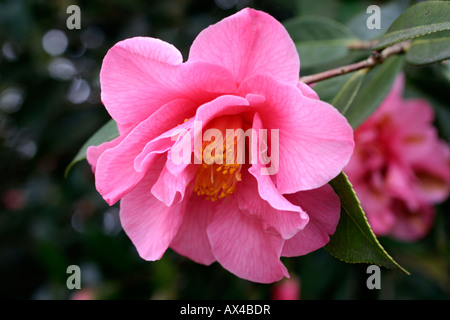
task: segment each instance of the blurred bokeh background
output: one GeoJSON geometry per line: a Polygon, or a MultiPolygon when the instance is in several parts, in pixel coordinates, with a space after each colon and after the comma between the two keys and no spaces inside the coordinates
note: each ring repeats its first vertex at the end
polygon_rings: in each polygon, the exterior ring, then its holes
{"type": "MultiPolygon", "coordinates": [[[[186,58],[191,43],[201,30],[240,9],[249,6],[266,11],[281,22],[296,16],[317,15],[328,17],[347,25],[358,36],[364,38],[366,8],[372,3],[384,7],[381,33],[397,15],[409,5],[409,1],[355,1],[321,0],[317,1],[265,0],[148,0],[79,1],[47,0],[0,0],[0,299],[69,299],[79,297],[98,299],[271,299],[275,285],[256,284],[237,278],[216,263],[208,267],[197,264],[168,250],[161,261],[148,262],[141,259],[121,228],[118,216],[119,205],[109,207],[95,190],[93,174],[85,161],[76,164],[65,178],[64,171],[85,141],[110,118],[100,101],[99,73],[103,57],[109,48],[119,41],[134,36],[148,36],[160,38],[175,45],[186,58]],[[81,269],[81,290],[69,290],[66,286],[68,265],[78,265],[81,269]],[[78,5],[81,10],[81,29],[69,30],[66,25],[68,5],[78,5]]],[[[410,276],[382,268],[380,290],[368,290],[366,284],[367,276],[365,264],[347,264],[335,259],[324,248],[303,257],[283,259],[300,291],[301,299],[450,299],[450,227],[449,202],[437,207],[436,223],[430,233],[422,240],[412,243],[404,243],[381,237],[380,242],[397,261],[411,272],[410,276]]],[[[411,96],[425,97],[432,103],[437,115],[436,124],[443,138],[448,140],[450,127],[450,109],[448,97],[450,70],[448,63],[423,67],[406,66],[407,89],[411,96]]],[[[302,69],[302,76],[316,71],[302,69]]]]}

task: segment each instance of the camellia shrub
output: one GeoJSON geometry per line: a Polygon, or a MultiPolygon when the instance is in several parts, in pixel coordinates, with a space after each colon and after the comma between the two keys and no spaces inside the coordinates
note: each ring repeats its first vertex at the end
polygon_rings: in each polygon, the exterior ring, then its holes
{"type": "Polygon", "coordinates": [[[429,102],[424,99],[403,98],[406,65],[441,65],[449,56],[450,2],[426,1],[409,7],[395,19],[385,33],[374,39],[359,40],[343,25],[329,19],[297,18],[281,22],[265,12],[248,8],[243,9],[201,31],[191,45],[188,57],[184,62],[179,50],[163,39],[140,37],[124,39],[111,47],[104,58],[100,72],[101,100],[112,119],[87,141],[73,162],[87,158],[94,174],[96,189],[110,206],[120,201],[120,223],[142,259],[153,261],[161,259],[168,248],[200,264],[209,265],[215,262],[238,277],[255,282],[272,283],[289,276],[289,271],[281,261],[284,256],[294,259],[323,247],[332,255],[345,262],[375,264],[408,273],[408,266],[401,266],[379,243],[377,235],[391,236],[402,241],[413,241],[425,236],[434,223],[434,206],[448,198],[450,187],[450,148],[434,127],[434,114],[429,102]],[[323,67],[321,72],[307,73],[318,66],[323,67]],[[340,61],[341,65],[331,68],[326,67],[340,61]]]}

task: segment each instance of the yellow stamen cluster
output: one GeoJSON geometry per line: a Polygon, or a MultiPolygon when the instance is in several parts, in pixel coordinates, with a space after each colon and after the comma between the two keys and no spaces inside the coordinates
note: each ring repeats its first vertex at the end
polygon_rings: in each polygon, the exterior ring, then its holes
{"type": "MultiPolygon", "coordinates": [[[[205,154],[202,165],[198,168],[194,190],[199,196],[205,196],[207,200],[216,201],[216,200],[225,198],[235,192],[237,182],[241,181],[241,164],[235,163],[236,157],[233,158],[233,163],[226,163],[227,158],[233,157],[233,151],[235,148],[236,142],[233,143],[224,144],[216,155],[214,150],[210,153],[205,154]]],[[[202,156],[206,146],[205,144],[201,151],[202,156]]]]}

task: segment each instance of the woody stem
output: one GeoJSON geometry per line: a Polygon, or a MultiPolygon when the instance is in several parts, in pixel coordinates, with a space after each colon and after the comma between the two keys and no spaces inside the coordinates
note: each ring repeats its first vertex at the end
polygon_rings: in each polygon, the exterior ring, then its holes
{"type": "Polygon", "coordinates": [[[345,74],[362,69],[367,68],[371,68],[381,63],[388,57],[392,55],[400,54],[405,52],[409,49],[410,45],[410,41],[405,41],[393,45],[386,48],[381,51],[373,51],[369,57],[365,60],[348,65],[329,70],[319,73],[302,77],[301,76],[299,80],[307,84],[309,84],[345,74]]]}

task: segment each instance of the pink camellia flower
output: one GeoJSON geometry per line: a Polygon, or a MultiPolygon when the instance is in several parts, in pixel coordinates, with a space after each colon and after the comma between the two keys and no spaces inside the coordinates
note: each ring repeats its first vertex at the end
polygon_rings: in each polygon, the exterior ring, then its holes
{"type": "MultiPolygon", "coordinates": [[[[109,113],[117,123],[120,136],[114,140],[88,149],[87,156],[95,174],[97,190],[110,205],[121,199],[120,218],[124,229],[144,260],[159,260],[169,248],[199,263],[208,265],[216,261],[235,275],[252,281],[266,283],[277,281],[289,274],[279,257],[302,255],[324,246],[335,229],[339,218],[340,206],[339,198],[327,183],[339,173],[349,161],[354,146],[353,132],[346,120],[331,106],[319,100],[315,92],[299,80],[299,59],[295,45],[282,25],[268,14],[250,9],[245,9],[200,32],[192,45],[186,63],[175,47],[158,39],[138,37],[118,42],[105,56],[100,75],[102,100],[109,113]],[[188,163],[174,161],[174,155],[195,142],[203,132],[195,133],[195,124],[200,122],[205,128],[214,128],[223,134],[230,129],[257,133],[261,129],[278,130],[278,152],[269,155],[277,164],[276,173],[267,175],[267,165],[260,161],[238,163],[196,162],[200,152],[207,150],[212,142],[204,142],[190,154],[194,160],[188,163]],[[189,134],[187,139],[179,133],[183,130],[189,134]]],[[[237,150],[240,144],[223,144],[223,153],[266,154],[272,141],[269,136],[267,144],[255,143],[260,149],[237,150]]],[[[249,141],[261,142],[261,137],[250,135],[249,141]]]]}
{"type": "Polygon", "coordinates": [[[450,150],[448,144],[439,139],[437,132],[432,123],[434,115],[431,105],[423,99],[404,99],[402,95],[405,77],[401,74],[397,79],[390,93],[379,107],[355,132],[355,151],[348,165],[344,170],[352,183],[373,230],[376,235],[389,235],[400,240],[409,241],[417,240],[426,235],[434,221],[434,205],[446,199],[450,189],[450,150]]]}

